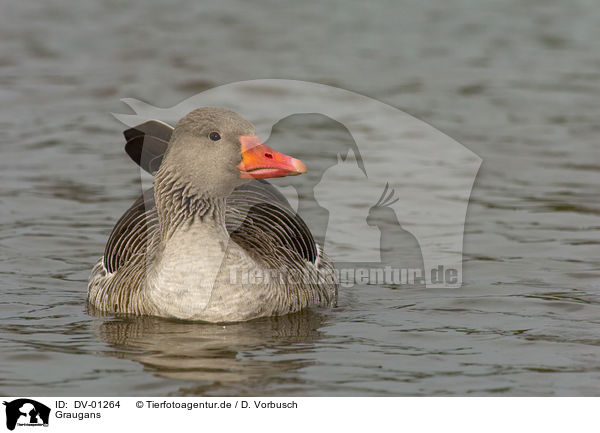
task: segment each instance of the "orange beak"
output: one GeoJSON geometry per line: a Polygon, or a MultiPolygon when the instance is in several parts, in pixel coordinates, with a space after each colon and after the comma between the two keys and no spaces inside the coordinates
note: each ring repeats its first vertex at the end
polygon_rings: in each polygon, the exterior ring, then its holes
{"type": "Polygon", "coordinates": [[[276,151],[261,143],[258,137],[253,135],[240,136],[242,161],[237,167],[240,171],[240,177],[245,179],[256,178],[268,178],[281,177],[306,173],[307,170],[305,164],[301,161],[276,151]]]}

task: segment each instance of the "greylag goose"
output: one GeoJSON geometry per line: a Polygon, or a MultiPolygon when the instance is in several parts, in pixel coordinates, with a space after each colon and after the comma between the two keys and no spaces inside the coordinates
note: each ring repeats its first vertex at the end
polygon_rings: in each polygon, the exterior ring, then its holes
{"type": "Polygon", "coordinates": [[[232,111],[216,108],[200,108],[184,116],[174,128],[159,121],[150,121],[125,131],[126,151],[135,162],[155,176],[153,187],[141,195],[117,222],[109,237],[104,254],[93,268],[88,285],[88,302],[99,311],[148,315],[211,322],[231,322],[291,313],[312,306],[331,306],[337,299],[337,281],[332,263],[315,241],[306,225],[276,188],[263,179],[305,173],[307,168],[301,161],[280,153],[261,143],[252,124],[232,111]]]}

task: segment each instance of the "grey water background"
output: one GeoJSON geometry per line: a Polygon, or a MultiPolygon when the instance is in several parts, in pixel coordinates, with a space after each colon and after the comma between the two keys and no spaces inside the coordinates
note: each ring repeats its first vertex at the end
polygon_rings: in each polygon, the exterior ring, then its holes
{"type": "MultiPolygon", "coordinates": [[[[429,4],[413,1],[246,2],[231,0],[216,2],[172,1],[122,2],[102,0],[25,2],[0,2],[0,293],[0,395],[600,395],[600,208],[598,190],[600,178],[600,8],[592,0],[497,1],[453,0],[429,4]],[[131,96],[164,108],[215,85],[257,78],[299,79],[338,86],[381,100],[428,122],[483,158],[467,214],[464,245],[464,281],[461,289],[433,289],[364,285],[340,290],[339,308],[226,326],[183,323],[152,318],[98,317],[85,310],[86,284],[91,267],[101,254],[111,227],[139,192],[139,173],[123,151],[122,126],[109,113],[127,111],[118,99],[131,96]]],[[[310,116],[282,123],[283,137],[333,141],[340,136],[310,116]]]]}

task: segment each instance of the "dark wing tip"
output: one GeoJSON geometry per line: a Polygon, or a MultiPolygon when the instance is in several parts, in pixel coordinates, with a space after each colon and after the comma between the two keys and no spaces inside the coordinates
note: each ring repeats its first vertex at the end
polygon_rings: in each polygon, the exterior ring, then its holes
{"type": "Polygon", "coordinates": [[[123,133],[127,141],[125,147],[126,152],[134,162],[153,175],[159,168],[163,156],[167,149],[172,134],[173,128],[169,125],[163,122],[156,120],[151,120],[126,130],[123,133]]]}
{"type": "Polygon", "coordinates": [[[155,137],[164,141],[169,142],[172,136],[173,128],[168,124],[158,120],[150,120],[128,129],[123,132],[126,140],[128,141],[135,137],[139,135],[147,135],[155,137]]]}

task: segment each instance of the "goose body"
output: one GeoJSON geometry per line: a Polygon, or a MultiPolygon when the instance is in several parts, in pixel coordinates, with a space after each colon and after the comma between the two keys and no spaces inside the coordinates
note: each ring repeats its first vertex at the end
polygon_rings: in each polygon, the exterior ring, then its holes
{"type": "Polygon", "coordinates": [[[337,283],[333,266],[304,223],[281,194],[263,178],[299,174],[306,170],[301,162],[273,150],[258,142],[252,125],[235,113],[222,109],[204,108],[193,111],[182,119],[175,128],[153,121],[125,131],[127,153],[145,169],[155,175],[154,186],[133,203],[113,228],[102,257],[93,268],[88,287],[88,302],[100,311],[159,316],[213,322],[243,321],[259,317],[287,314],[312,306],[328,306],[336,303],[337,283]]]}

